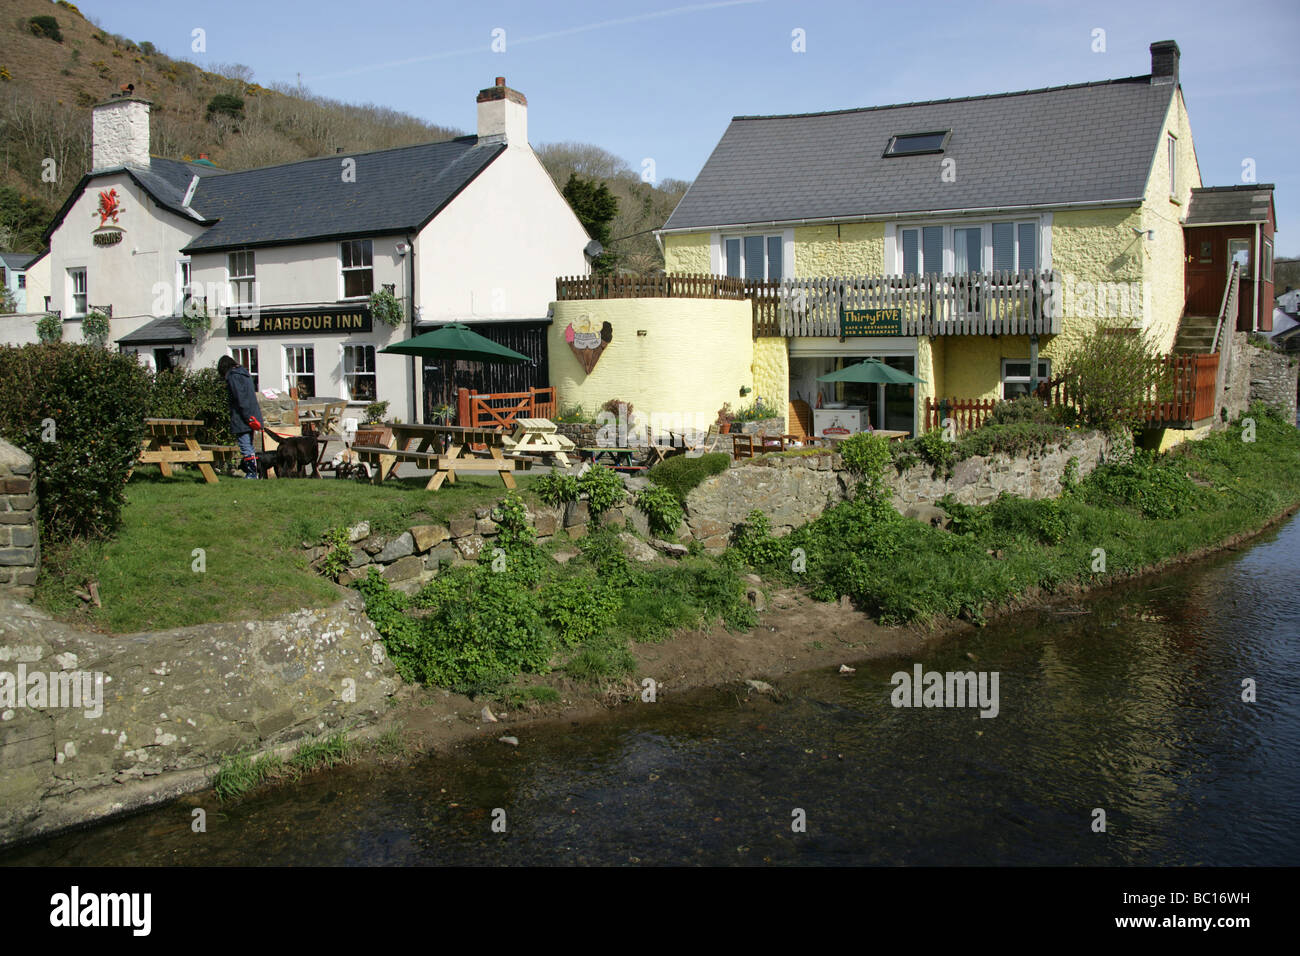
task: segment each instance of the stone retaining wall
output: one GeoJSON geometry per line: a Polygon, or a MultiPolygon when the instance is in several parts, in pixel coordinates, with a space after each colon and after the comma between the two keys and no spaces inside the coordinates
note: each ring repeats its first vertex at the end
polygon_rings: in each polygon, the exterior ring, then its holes
{"type": "Polygon", "coordinates": [[[36,474],[33,458],[21,449],[0,438],[0,597],[11,597],[23,600],[31,600],[38,573],[40,557],[36,474]]]}
{"type": "Polygon", "coordinates": [[[1300,363],[1294,355],[1252,347],[1250,349],[1249,376],[1249,392],[1251,400],[1258,400],[1281,410],[1287,421],[1295,422],[1297,413],[1297,388],[1300,363]]]}
{"type": "MultiPolygon", "coordinates": [[[[766,455],[733,463],[729,470],[707,479],[686,497],[688,533],[710,550],[724,549],[733,526],[743,521],[750,510],[762,510],[769,516],[774,533],[784,534],[820,515],[827,507],[847,499],[856,482],[842,467],[839,454],[828,453],[792,456],[766,455]]],[[[900,511],[917,504],[931,504],[948,494],[964,504],[987,504],[1003,492],[1033,499],[1058,496],[1068,461],[1075,458],[1079,478],[1090,473],[1112,453],[1107,439],[1099,433],[1082,433],[1066,445],[1049,447],[1042,452],[1024,457],[971,457],[955,464],[951,478],[934,478],[930,465],[918,464],[900,473],[892,469],[886,477],[894,492],[892,501],[900,511]]]]}
{"type": "Polygon", "coordinates": [[[399,681],[357,593],[352,591],[333,607],[295,612],[274,620],[221,623],[123,636],[86,632],[53,620],[46,613],[17,601],[0,599],[0,844],[168,798],[180,790],[202,788],[221,756],[235,752],[267,749],[298,739],[371,723],[386,709],[399,681]],[[70,706],[51,689],[35,698],[33,677],[60,673],[88,695],[70,706]]]}

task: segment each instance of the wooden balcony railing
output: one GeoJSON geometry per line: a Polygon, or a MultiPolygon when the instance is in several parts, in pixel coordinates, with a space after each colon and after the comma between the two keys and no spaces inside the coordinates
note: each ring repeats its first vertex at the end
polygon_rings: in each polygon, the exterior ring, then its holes
{"type": "Polygon", "coordinates": [[[1060,331],[1056,273],[1049,271],[1039,273],[1026,271],[941,275],[859,276],[785,280],[780,282],[747,281],[746,286],[754,307],[754,336],[839,336],[843,310],[899,309],[900,335],[997,334],[1054,334],[1060,331]]]}
{"type": "Polygon", "coordinates": [[[694,298],[744,300],[748,295],[744,280],[736,278],[705,274],[663,274],[648,276],[603,276],[559,277],[556,281],[556,301],[621,298],[694,298]]]}

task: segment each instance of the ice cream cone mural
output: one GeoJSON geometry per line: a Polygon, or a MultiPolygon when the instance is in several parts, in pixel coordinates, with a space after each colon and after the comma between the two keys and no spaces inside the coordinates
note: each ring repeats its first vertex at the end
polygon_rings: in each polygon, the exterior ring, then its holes
{"type": "Polygon", "coordinates": [[[577,320],[577,328],[572,322],[565,328],[565,339],[587,374],[591,374],[601,355],[612,339],[612,325],[607,321],[603,322],[598,331],[589,315],[584,314],[577,320]]]}

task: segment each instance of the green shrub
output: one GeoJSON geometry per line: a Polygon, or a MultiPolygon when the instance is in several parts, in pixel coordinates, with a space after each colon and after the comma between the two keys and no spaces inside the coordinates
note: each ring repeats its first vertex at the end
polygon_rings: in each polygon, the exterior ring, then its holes
{"type": "Polygon", "coordinates": [[[939,499],[938,504],[949,515],[950,521],[949,531],[959,535],[978,535],[987,532],[992,526],[991,515],[988,508],[964,504],[956,501],[950,493],[939,499]]]}
{"type": "Polygon", "coordinates": [[[1152,400],[1168,401],[1172,393],[1172,368],[1162,360],[1154,341],[1147,332],[1102,322],[1090,330],[1081,338],[1062,364],[1062,374],[1069,397],[1077,408],[1079,421],[1094,428],[1136,427],[1140,423],[1136,410],[1144,403],[1152,400]]]}
{"type": "Polygon", "coordinates": [[[646,515],[651,530],[656,534],[667,535],[674,533],[684,517],[683,507],[670,489],[651,483],[636,496],[636,504],[639,510],[646,515]]]}
{"type": "Polygon", "coordinates": [[[531,488],[545,504],[556,506],[577,500],[580,494],[578,480],[575,476],[566,474],[556,471],[551,472],[537,477],[532,483],[531,488]]]}
{"type": "Polygon", "coordinates": [[[766,514],[759,510],[751,510],[744,522],[736,526],[732,534],[732,546],[745,563],[756,568],[769,568],[782,561],[788,553],[782,542],[770,534],[770,522],[766,514]]]}
{"type": "Polygon", "coordinates": [[[684,504],[688,493],[710,476],[726,471],[730,464],[730,456],[724,453],[709,453],[696,458],[677,456],[660,463],[648,470],[647,476],[651,482],[671,491],[680,503],[684,504]]]}
{"type": "Polygon", "coordinates": [[[946,477],[950,475],[953,464],[957,458],[955,442],[946,440],[942,428],[932,430],[919,436],[914,440],[915,450],[924,462],[930,465],[936,475],[946,477]]]}
{"type": "Polygon", "coordinates": [[[1096,503],[1117,502],[1137,509],[1146,518],[1172,518],[1180,516],[1188,510],[1196,488],[1174,458],[1138,449],[1129,462],[1103,465],[1093,471],[1081,485],[1086,500],[1096,503]]]}
{"type": "Polygon", "coordinates": [[[59,25],[55,17],[47,15],[32,16],[28,21],[30,32],[37,37],[47,38],[62,43],[63,37],[59,25]]]}
{"type": "Polygon", "coordinates": [[[1047,424],[1053,423],[1055,419],[1050,408],[1041,400],[1031,395],[1020,395],[1013,399],[997,402],[985,424],[1002,425],[1023,422],[1031,422],[1047,424]]]}
{"type": "Polygon", "coordinates": [[[542,616],[554,629],[561,645],[567,647],[575,646],[599,635],[611,625],[622,603],[614,590],[591,573],[584,573],[560,578],[545,585],[541,593],[542,616]]]}
{"type": "Polygon", "coordinates": [[[777,409],[770,403],[763,400],[760,396],[756,396],[752,404],[741,406],[734,414],[733,421],[740,422],[767,420],[777,418],[782,412],[777,409]]]}
{"type": "Polygon", "coordinates": [[[322,535],[322,543],[329,548],[320,565],[320,572],[333,580],[337,580],[340,574],[349,567],[353,554],[350,543],[348,529],[344,527],[338,527],[326,531],[322,535]]]}
{"type": "Polygon", "coordinates": [[[110,334],[110,325],[108,317],[102,312],[91,310],[82,321],[82,332],[84,340],[91,345],[104,348],[110,334]]]}
{"type": "Polygon", "coordinates": [[[207,105],[206,112],[206,119],[211,120],[216,115],[223,115],[238,119],[243,118],[244,104],[242,97],[228,93],[214,95],[207,105]]]}
{"type": "Polygon", "coordinates": [[[859,483],[859,493],[866,493],[870,498],[885,496],[888,490],[884,478],[884,469],[891,461],[892,453],[886,438],[870,433],[857,433],[841,443],[838,449],[845,469],[855,476],[859,483]]]}
{"type": "Polygon", "coordinates": [[[370,297],[369,302],[374,319],[394,328],[402,323],[404,316],[402,304],[392,293],[382,288],[373,292],[370,297]]]}
{"type": "Polygon", "coordinates": [[[586,424],[594,424],[596,419],[585,413],[582,404],[576,405],[565,407],[556,415],[551,420],[557,423],[586,424]]]}
{"type": "Polygon", "coordinates": [[[621,477],[617,472],[609,468],[599,465],[589,469],[577,480],[580,493],[586,496],[589,502],[590,513],[594,516],[599,516],[622,502],[626,494],[621,477]]]}
{"type": "Polygon", "coordinates": [[[149,417],[201,420],[204,424],[198,430],[198,440],[205,444],[235,445],[236,441],[229,428],[230,412],[226,385],[213,367],[191,369],[175,368],[159,371],[153,376],[149,407],[149,417]]]}
{"type": "Polygon", "coordinates": [[[137,458],[145,432],[150,384],[147,370],[132,357],[92,347],[59,343],[53,345],[0,346],[0,435],[34,456],[43,531],[55,538],[109,536],[117,530],[125,497],[125,480],[137,458]]]}
{"type": "Polygon", "coordinates": [[[49,344],[60,341],[63,335],[63,322],[59,317],[51,314],[47,314],[38,320],[36,328],[40,343],[49,344]]]}
{"type": "Polygon", "coordinates": [[[1019,537],[1049,545],[1058,544],[1065,540],[1071,529],[1069,513],[1054,499],[1028,499],[1003,493],[989,508],[989,516],[994,529],[1019,537]]]}

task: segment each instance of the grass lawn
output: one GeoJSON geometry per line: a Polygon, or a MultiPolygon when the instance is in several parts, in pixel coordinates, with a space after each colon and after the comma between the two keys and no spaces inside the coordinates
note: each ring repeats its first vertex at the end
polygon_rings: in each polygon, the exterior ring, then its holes
{"type": "MultiPolygon", "coordinates": [[[[395,534],[415,523],[437,523],[498,501],[507,493],[498,476],[464,476],[432,493],[424,489],[425,478],[395,479],[378,487],[357,481],[296,479],[255,481],[224,477],[215,485],[206,484],[195,471],[180,472],[169,480],[146,468],[134,475],[126,488],[128,500],[118,537],[110,541],[45,547],[35,603],[55,615],[110,632],[125,633],[248,618],[267,618],[301,608],[324,606],[338,599],[338,588],[307,568],[302,541],[318,542],[324,530],[369,519],[374,532],[395,534]],[[85,609],[73,591],[96,579],[103,607],[85,609]],[[205,571],[193,571],[195,548],[204,548],[205,571]]],[[[515,475],[521,498],[532,505],[537,501],[528,491],[532,475],[515,475]]]]}

